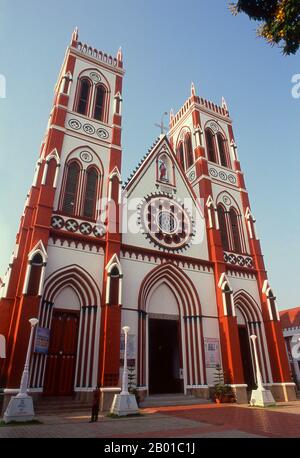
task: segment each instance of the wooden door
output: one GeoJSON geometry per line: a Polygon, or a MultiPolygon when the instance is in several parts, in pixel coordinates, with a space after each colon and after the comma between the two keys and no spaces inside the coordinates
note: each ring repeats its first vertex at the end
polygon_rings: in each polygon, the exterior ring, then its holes
{"type": "Polygon", "coordinates": [[[47,357],[47,363],[44,387],[44,395],[50,395],[65,396],[72,395],[74,391],[74,380],[76,363],[79,319],[79,313],[74,312],[54,310],[51,326],[51,330],[49,351],[47,357]]]}

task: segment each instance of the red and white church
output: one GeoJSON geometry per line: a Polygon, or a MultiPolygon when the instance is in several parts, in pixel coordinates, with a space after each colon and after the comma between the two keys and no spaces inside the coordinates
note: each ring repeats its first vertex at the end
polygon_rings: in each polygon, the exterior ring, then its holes
{"type": "Polygon", "coordinates": [[[192,84],[190,96],[176,115],[171,111],[168,135],[160,135],[126,183],[122,186],[121,170],[122,90],[124,71],[121,50],[113,57],[79,41],[77,28],[73,34],[55,88],[54,102],[30,190],[26,200],[14,251],[0,290],[0,333],[7,340],[6,359],[0,360],[0,386],[9,396],[18,390],[25,359],[30,330],[29,319],[36,316],[39,321],[31,359],[29,392],[37,396],[74,396],[79,399],[87,399],[96,385],[100,385],[104,401],[108,403],[120,388],[123,358],[122,326],[130,326],[129,357],[141,398],[152,394],[181,393],[207,398],[214,381],[216,363],[221,364],[239,402],[247,402],[247,392],[255,386],[254,355],[248,336],[257,334],[259,362],[264,383],[278,401],[295,399],[295,389],[291,379],[275,296],[269,283],[234,137],[232,123],[225,100],[218,106],[198,96],[192,84]]]}

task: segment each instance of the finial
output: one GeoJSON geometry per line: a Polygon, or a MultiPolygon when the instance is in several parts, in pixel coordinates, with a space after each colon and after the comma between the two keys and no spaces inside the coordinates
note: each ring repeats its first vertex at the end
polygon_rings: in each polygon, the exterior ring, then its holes
{"type": "Polygon", "coordinates": [[[170,111],[170,122],[172,122],[174,118],[174,112],[173,107],[170,111]]]}
{"type": "Polygon", "coordinates": [[[117,55],[117,60],[122,62],[123,58],[123,54],[122,49],[123,48],[119,47],[117,55]]]}
{"type": "Polygon", "coordinates": [[[228,112],[228,107],[226,101],[224,97],[222,97],[222,108],[226,111],[228,112]]]}
{"type": "Polygon", "coordinates": [[[195,86],[193,82],[191,84],[191,96],[195,96],[196,94],[195,86]]]}
{"type": "Polygon", "coordinates": [[[79,30],[77,26],[76,26],[73,32],[72,37],[72,42],[77,42],[78,40],[78,36],[79,30]]]}

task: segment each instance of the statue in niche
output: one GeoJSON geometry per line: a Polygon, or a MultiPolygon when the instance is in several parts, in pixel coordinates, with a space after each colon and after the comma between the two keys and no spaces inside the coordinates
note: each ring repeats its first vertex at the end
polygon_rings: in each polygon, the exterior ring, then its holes
{"type": "Polygon", "coordinates": [[[161,159],[159,162],[159,179],[160,181],[169,182],[168,169],[166,164],[164,160],[161,159]]]}

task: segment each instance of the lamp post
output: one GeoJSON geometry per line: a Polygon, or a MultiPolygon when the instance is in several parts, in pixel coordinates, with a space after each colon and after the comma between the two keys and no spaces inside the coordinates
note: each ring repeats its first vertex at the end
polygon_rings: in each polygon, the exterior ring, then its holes
{"type": "Polygon", "coordinates": [[[22,375],[20,387],[19,392],[17,396],[17,398],[23,398],[28,396],[27,391],[28,388],[29,374],[30,359],[31,355],[32,344],[34,333],[35,327],[36,327],[38,323],[38,319],[34,318],[33,318],[29,320],[29,321],[31,325],[31,329],[29,342],[27,352],[25,363],[22,375]]]}
{"type": "Polygon", "coordinates": [[[266,390],[263,385],[263,382],[260,369],[259,364],[257,349],[257,335],[251,335],[250,338],[253,344],[255,364],[256,371],[257,389],[252,391],[251,396],[250,405],[253,406],[265,407],[276,404],[272,394],[270,390],[266,390]]]}
{"type": "Polygon", "coordinates": [[[127,351],[128,339],[128,335],[130,331],[130,327],[126,326],[124,328],[123,326],[124,337],[125,335],[124,354],[124,365],[122,383],[122,390],[121,395],[129,395],[128,388],[128,377],[127,358],[127,351]]]}
{"type": "Polygon", "coordinates": [[[129,393],[128,388],[128,378],[127,357],[128,335],[130,331],[130,327],[126,326],[121,329],[124,333],[124,362],[122,382],[122,389],[121,393],[114,396],[114,398],[111,409],[111,414],[121,417],[122,416],[134,415],[139,413],[139,411],[135,395],[129,393]]]}
{"type": "Polygon", "coordinates": [[[257,385],[259,389],[263,388],[262,376],[261,375],[258,358],[256,340],[257,342],[257,336],[255,335],[251,335],[250,338],[252,340],[254,352],[255,363],[256,369],[256,373],[257,385]]]}
{"type": "Polygon", "coordinates": [[[29,321],[31,327],[30,336],[27,351],[26,358],[21,380],[19,391],[17,396],[11,397],[10,401],[6,410],[4,414],[4,419],[5,423],[16,422],[26,422],[34,420],[34,413],[33,402],[32,397],[28,395],[27,390],[28,390],[29,374],[30,361],[33,339],[35,327],[36,327],[38,323],[38,319],[32,317],[29,321]]]}

